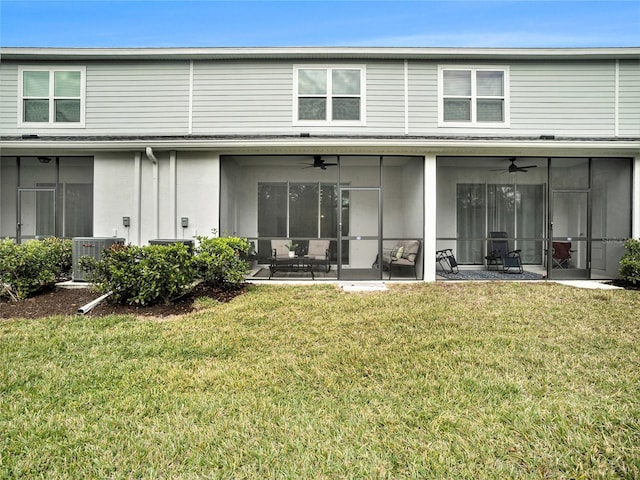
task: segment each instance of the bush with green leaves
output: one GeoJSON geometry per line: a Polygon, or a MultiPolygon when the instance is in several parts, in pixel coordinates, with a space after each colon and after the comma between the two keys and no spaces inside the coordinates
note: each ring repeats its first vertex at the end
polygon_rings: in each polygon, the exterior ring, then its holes
{"type": "Polygon", "coordinates": [[[625,243],[626,252],[620,262],[621,267],[620,269],[620,273],[624,280],[629,283],[635,285],[640,285],[640,240],[636,239],[628,239],[625,243]]]}
{"type": "Polygon", "coordinates": [[[199,245],[196,251],[196,259],[198,275],[207,285],[225,289],[236,289],[245,281],[247,269],[246,259],[249,251],[250,245],[246,239],[235,237],[214,237],[198,236],[199,245]]]}
{"type": "Polygon", "coordinates": [[[50,237],[41,241],[37,240],[30,240],[21,244],[17,244],[11,239],[0,240],[0,297],[8,297],[15,301],[22,300],[54,284],[70,273],[72,260],[72,250],[71,241],[50,237]]]}
{"type": "Polygon", "coordinates": [[[180,242],[172,245],[128,246],[116,245],[103,251],[100,261],[90,257],[82,257],[79,265],[89,273],[89,279],[93,282],[97,290],[104,293],[112,292],[111,298],[118,303],[143,306],[158,303],[169,303],[188,291],[194,281],[196,273],[193,256],[188,247],[180,242]]]}

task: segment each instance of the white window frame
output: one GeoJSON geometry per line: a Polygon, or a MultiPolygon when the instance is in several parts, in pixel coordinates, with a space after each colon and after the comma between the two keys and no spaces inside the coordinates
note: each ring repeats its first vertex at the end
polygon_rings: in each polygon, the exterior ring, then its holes
{"type": "Polygon", "coordinates": [[[300,126],[364,126],[366,122],[366,69],[365,65],[321,65],[313,64],[311,65],[294,65],[293,83],[293,110],[292,115],[293,121],[293,125],[300,126]],[[323,120],[301,120],[298,118],[299,110],[299,85],[298,76],[300,70],[325,70],[327,77],[327,91],[326,95],[318,95],[318,97],[322,97],[327,99],[326,118],[323,120]],[[360,93],[358,97],[360,100],[360,120],[332,120],[332,99],[342,97],[355,98],[355,95],[333,95],[332,88],[332,74],[333,70],[360,70],[360,93]]]}
{"type": "Polygon", "coordinates": [[[85,128],[86,88],[86,67],[82,66],[20,66],[18,78],[18,106],[17,110],[18,118],[18,127],[31,129],[38,128],[58,128],[62,129],[75,128],[85,128]],[[49,118],[48,122],[32,122],[24,120],[24,72],[31,72],[44,71],[49,72],[49,93],[47,98],[49,102],[49,118]],[[77,122],[55,122],[55,99],[66,98],[71,98],[75,99],[77,97],[55,97],[54,92],[54,78],[55,72],[80,72],[80,120],[77,122]]]}
{"type": "Polygon", "coordinates": [[[506,128],[510,128],[510,73],[509,66],[497,66],[487,65],[479,66],[457,65],[438,65],[438,126],[441,127],[506,128]],[[471,96],[466,98],[471,98],[471,117],[470,121],[444,121],[444,72],[453,70],[471,72],[471,96]],[[477,72],[490,71],[503,72],[504,89],[502,97],[478,97],[476,84],[477,72]],[[503,98],[503,121],[499,122],[491,122],[477,121],[477,102],[478,98],[503,98]]]}

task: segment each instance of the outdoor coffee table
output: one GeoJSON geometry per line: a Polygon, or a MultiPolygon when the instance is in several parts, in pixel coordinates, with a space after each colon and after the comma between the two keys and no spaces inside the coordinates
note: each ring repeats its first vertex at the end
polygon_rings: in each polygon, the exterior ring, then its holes
{"type": "Polygon", "coordinates": [[[313,269],[313,262],[310,258],[302,256],[296,256],[292,257],[286,256],[275,256],[270,259],[269,271],[270,269],[269,279],[271,279],[273,275],[279,271],[296,272],[306,272],[310,273],[313,280],[315,280],[313,269]]]}

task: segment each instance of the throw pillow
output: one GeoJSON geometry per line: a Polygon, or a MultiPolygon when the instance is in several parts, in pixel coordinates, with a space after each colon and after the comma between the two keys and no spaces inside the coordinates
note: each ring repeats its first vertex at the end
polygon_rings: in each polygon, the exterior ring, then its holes
{"type": "Polygon", "coordinates": [[[404,247],[400,246],[402,247],[397,248],[397,250],[394,257],[397,259],[401,259],[403,255],[404,251],[404,247]]]}

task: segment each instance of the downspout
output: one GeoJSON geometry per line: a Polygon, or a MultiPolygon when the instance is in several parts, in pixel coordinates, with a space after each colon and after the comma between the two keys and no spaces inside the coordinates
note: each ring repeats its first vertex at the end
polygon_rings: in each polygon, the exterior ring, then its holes
{"type": "Polygon", "coordinates": [[[145,154],[152,164],[152,216],[151,214],[152,222],[152,230],[154,238],[158,238],[159,234],[159,186],[158,165],[158,161],[154,154],[152,147],[145,147],[145,154]]]}

